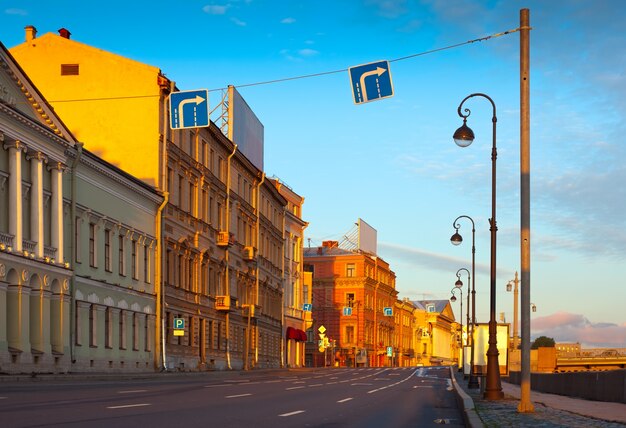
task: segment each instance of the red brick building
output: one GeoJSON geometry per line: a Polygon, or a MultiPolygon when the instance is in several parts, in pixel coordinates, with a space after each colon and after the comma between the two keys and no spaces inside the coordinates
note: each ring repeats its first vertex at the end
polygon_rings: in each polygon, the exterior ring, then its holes
{"type": "Polygon", "coordinates": [[[328,365],[334,365],[350,367],[363,366],[377,367],[394,365],[393,356],[388,356],[388,347],[395,348],[395,326],[394,311],[398,293],[395,288],[396,277],[386,261],[372,254],[357,250],[347,250],[339,248],[337,241],[325,241],[322,246],[305,248],[304,254],[305,270],[313,273],[312,310],[314,339],[306,345],[306,365],[318,367],[328,365]],[[324,330],[322,342],[318,342],[320,326],[324,330]]]}

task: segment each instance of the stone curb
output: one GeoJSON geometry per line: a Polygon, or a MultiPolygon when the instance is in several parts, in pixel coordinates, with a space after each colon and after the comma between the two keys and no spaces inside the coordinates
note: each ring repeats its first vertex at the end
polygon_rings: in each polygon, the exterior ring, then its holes
{"type": "Polygon", "coordinates": [[[473,400],[457,383],[454,373],[454,369],[451,365],[450,370],[450,374],[452,383],[463,405],[463,408],[465,421],[470,427],[475,428],[483,428],[484,426],[483,422],[477,414],[473,400]]]}

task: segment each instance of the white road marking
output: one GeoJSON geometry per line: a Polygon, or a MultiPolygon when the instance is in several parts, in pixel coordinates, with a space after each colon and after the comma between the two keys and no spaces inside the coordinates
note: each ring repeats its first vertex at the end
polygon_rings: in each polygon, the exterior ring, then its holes
{"type": "Polygon", "coordinates": [[[299,410],[291,412],[287,413],[277,415],[280,417],[287,417],[302,413],[306,412],[303,410],[299,410]]]}
{"type": "Polygon", "coordinates": [[[316,387],[323,386],[323,384],[313,384],[309,385],[309,387],[316,387]]]}
{"type": "Polygon", "coordinates": [[[1,399],[6,399],[9,397],[3,397],[5,396],[1,397],[0,398],[1,399]]]}
{"type": "Polygon", "coordinates": [[[231,384],[217,384],[215,385],[205,385],[204,388],[222,387],[227,387],[234,386],[231,384]]]}
{"type": "Polygon", "coordinates": [[[338,400],[337,403],[343,403],[351,400],[354,398],[344,398],[346,399],[338,400]]]}
{"type": "Polygon", "coordinates": [[[223,382],[230,383],[246,383],[250,381],[248,380],[226,380],[223,382]]]}
{"type": "Polygon", "coordinates": [[[288,390],[301,389],[305,387],[303,386],[299,386],[295,387],[291,387],[285,389],[288,390]]]}
{"type": "Polygon", "coordinates": [[[355,383],[351,384],[351,386],[370,386],[373,384],[369,383],[355,383]]]}
{"type": "Polygon", "coordinates": [[[106,408],[108,409],[118,409],[127,408],[138,407],[149,406],[152,404],[146,403],[142,403],[138,404],[125,405],[115,406],[110,406],[106,408]]]}
{"type": "Polygon", "coordinates": [[[140,390],[128,390],[118,391],[118,394],[123,394],[136,393],[145,392],[148,390],[142,389],[140,390]]]}
{"type": "Polygon", "coordinates": [[[243,397],[250,396],[253,394],[249,393],[247,393],[245,394],[232,395],[226,396],[224,397],[228,399],[233,398],[238,398],[243,397]]]}

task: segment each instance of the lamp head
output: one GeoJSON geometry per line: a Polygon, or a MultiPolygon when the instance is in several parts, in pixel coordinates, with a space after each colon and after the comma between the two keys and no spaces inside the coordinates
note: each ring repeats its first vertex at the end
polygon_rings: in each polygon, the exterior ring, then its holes
{"type": "Polygon", "coordinates": [[[467,147],[472,144],[472,143],[475,138],[474,134],[471,128],[466,125],[466,118],[463,118],[463,125],[454,132],[453,138],[456,144],[460,147],[467,147]]]}
{"type": "Polygon", "coordinates": [[[512,283],[513,282],[509,281],[506,286],[506,289],[509,293],[512,289],[512,283]]]}
{"type": "Polygon", "coordinates": [[[531,303],[531,308],[532,312],[536,312],[537,308],[536,305],[531,303]]]}
{"type": "Polygon", "coordinates": [[[450,299],[451,302],[455,302],[457,299],[455,295],[452,295],[452,297],[450,299]]]}
{"type": "Polygon", "coordinates": [[[455,283],[455,287],[460,289],[461,288],[463,287],[463,283],[459,278],[455,283]]]}
{"type": "Polygon", "coordinates": [[[450,239],[451,243],[456,246],[461,244],[463,240],[462,236],[458,233],[458,231],[457,229],[450,239]]]}

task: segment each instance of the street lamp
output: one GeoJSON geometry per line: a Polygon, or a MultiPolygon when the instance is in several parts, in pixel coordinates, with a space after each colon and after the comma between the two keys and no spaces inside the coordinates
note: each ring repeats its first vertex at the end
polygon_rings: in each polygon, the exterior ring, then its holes
{"type": "MultiPolygon", "coordinates": [[[[450,239],[453,245],[460,245],[463,239],[459,233],[460,225],[458,221],[463,218],[468,219],[472,225],[472,272],[471,277],[472,281],[471,302],[471,311],[472,315],[471,322],[471,333],[468,331],[468,338],[470,341],[470,372],[468,384],[468,388],[472,389],[479,388],[478,380],[474,373],[474,342],[473,333],[476,322],[475,311],[475,224],[473,219],[466,215],[462,215],[453,220],[453,225],[455,232],[450,239]]],[[[469,299],[470,295],[469,290],[469,277],[468,280],[468,317],[469,317],[469,299]]],[[[458,282],[461,282],[459,272],[457,272],[458,282]]],[[[468,320],[468,329],[470,324],[469,319],[468,320]]]]}
{"type": "MultiPolygon", "coordinates": [[[[459,286],[454,285],[456,286],[451,290],[452,295],[450,299],[450,301],[454,303],[457,299],[455,294],[457,290],[458,291],[460,292],[460,314],[461,324],[460,322],[461,328],[460,327],[461,334],[461,348],[463,352],[463,330],[462,311],[463,311],[462,307],[463,305],[462,286],[463,285],[459,286]]],[[[464,367],[464,356],[462,351],[461,367],[464,367]]],[[[455,338],[455,342],[456,344],[456,340],[455,338]]]]}
{"type": "Polygon", "coordinates": [[[491,197],[492,215],[490,220],[491,246],[490,287],[490,310],[488,350],[487,351],[487,363],[486,386],[484,395],[484,399],[493,400],[503,399],[503,395],[500,377],[498,357],[497,340],[496,301],[496,236],[497,232],[496,213],[496,161],[497,157],[496,140],[496,126],[497,120],[495,103],[490,97],[482,93],[474,93],[464,98],[458,107],[457,111],[459,116],[463,119],[463,125],[455,131],[453,138],[456,144],[461,147],[467,147],[474,141],[474,133],[466,124],[467,119],[472,112],[467,108],[464,109],[465,114],[462,113],[462,107],[465,101],[473,97],[478,96],[485,98],[491,103],[493,109],[492,122],[492,150],[491,154],[492,166],[492,193],[491,197]]]}
{"type": "MultiPolygon", "coordinates": [[[[460,290],[461,294],[460,310],[461,312],[461,332],[463,331],[462,312],[463,308],[462,295],[462,291],[463,283],[460,278],[462,270],[466,272],[468,277],[467,306],[466,313],[467,338],[464,347],[462,342],[462,365],[464,376],[465,378],[465,346],[468,346],[470,335],[470,319],[469,315],[470,307],[470,272],[465,268],[461,268],[456,272],[457,280],[455,283],[455,288],[460,290]]],[[[470,374],[471,372],[471,365],[470,367],[470,374]]]]}
{"type": "Polygon", "coordinates": [[[513,334],[512,349],[516,351],[518,344],[518,295],[519,291],[518,286],[519,285],[518,272],[515,272],[515,276],[514,280],[509,281],[506,286],[507,292],[513,291],[514,295],[514,309],[513,330],[513,334]]]}

